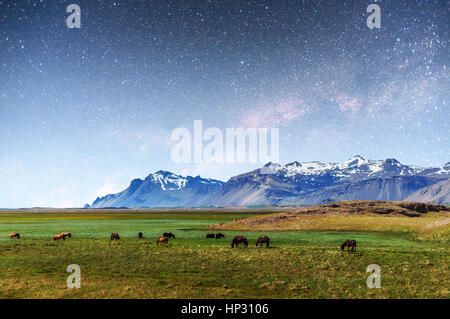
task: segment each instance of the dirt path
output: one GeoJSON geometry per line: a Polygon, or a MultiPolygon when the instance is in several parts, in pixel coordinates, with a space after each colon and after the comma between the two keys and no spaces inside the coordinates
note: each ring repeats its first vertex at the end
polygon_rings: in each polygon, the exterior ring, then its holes
{"type": "Polygon", "coordinates": [[[430,228],[442,226],[450,223],[450,218],[444,220],[440,220],[429,224],[424,227],[426,228],[430,228]]]}

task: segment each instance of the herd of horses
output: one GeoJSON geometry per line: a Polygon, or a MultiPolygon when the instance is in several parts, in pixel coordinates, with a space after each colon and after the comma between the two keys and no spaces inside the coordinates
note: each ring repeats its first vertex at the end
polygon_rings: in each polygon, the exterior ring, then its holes
{"type": "MultiPolygon", "coordinates": [[[[69,232],[65,232],[58,234],[54,235],[52,239],[55,241],[60,239],[65,240],[67,236],[67,238],[71,238],[72,236],[73,235],[69,232]]],[[[20,239],[20,234],[18,233],[11,233],[9,237],[12,239],[20,239]]]]}
{"type": "MultiPolygon", "coordinates": [[[[244,247],[248,247],[248,242],[247,238],[241,235],[233,237],[231,244],[231,248],[238,247],[240,246],[238,245],[243,243],[244,247]]],[[[176,238],[174,234],[165,232],[162,236],[159,236],[156,241],[156,247],[163,243],[168,244],[169,238],[176,238]]],[[[342,251],[347,247],[348,252],[352,251],[352,252],[356,251],[356,240],[347,240],[340,245],[342,251]]],[[[255,243],[257,247],[263,247],[263,244],[265,244],[266,248],[269,248],[270,239],[266,236],[258,238],[255,243]]],[[[72,234],[69,232],[62,232],[64,233],[57,234],[52,237],[54,241],[62,239],[71,238],[72,234]]],[[[214,234],[210,233],[206,235],[206,239],[218,239],[225,238],[225,235],[221,233],[214,234]]],[[[118,233],[112,233],[110,237],[110,241],[116,241],[121,239],[118,233]]],[[[9,237],[12,239],[20,239],[20,233],[11,233],[9,237]]],[[[144,238],[143,233],[139,231],[138,238],[144,238]]]]}

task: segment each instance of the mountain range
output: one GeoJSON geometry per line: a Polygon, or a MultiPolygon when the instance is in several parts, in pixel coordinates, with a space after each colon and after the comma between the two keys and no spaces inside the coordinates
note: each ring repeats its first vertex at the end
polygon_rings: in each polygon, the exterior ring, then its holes
{"type": "MultiPolygon", "coordinates": [[[[419,195],[415,193],[446,181],[450,178],[450,162],[440,167],[426,168],[402,164],[395,159],[377,160],[367,160],[360,156],[356,156],[342,163],[295,162],[284,165],[269,163],[260,168],[231,178],[226,182],[208,178],[184,176],[165,171],[159,171],[143,179],[134,179],[128,188],[116,194],[112,194],[96,199],[91,207],[95,208],[118,207],[177,207],[224,206],[290,205],[307,205],[327,203],[343,200],[402,200],[411,195],[419,201],[434,200],[428,195],[419,195]]],[[[439,189],[447,194],[440,194],[439,198],[448,201],[448,186],[439,189]]]]}

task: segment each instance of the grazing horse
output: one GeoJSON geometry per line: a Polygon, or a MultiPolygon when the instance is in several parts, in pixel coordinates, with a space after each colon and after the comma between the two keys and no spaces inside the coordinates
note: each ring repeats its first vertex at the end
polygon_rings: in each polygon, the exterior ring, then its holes
{"type": "Polygon", "coordinates": [[[168,237],[162,236],[160,237],[158,237],[156,241],[156,245],[158,246],[160,244],[164,243],[168,243],[168,237]]]}
{"type": "Polygon", "coordinates": [[[64,237],[72,238],[71,237],[71,233],[69,232],[64,232],[60,234],[64,235],[64,237]]]}
{"type": "Polygon", "coordinates": [[[18,233],[11,233],[9,237],[12,239],[15,238],[20,239],[20,234],[18,233]]]}
{"type": "Polygon", "coordinates": [[[231,248],[235,248],[234,247],[235,244],[237,248],[239,244],[239,243],[243,243],[245,247],[248,247],[248,240],[243,236],[239,235],[235,237],[234,237],[231,244],[231,248]]]}
{"type": "Polygon", "coordinates": [[[262,247],[264,242],[266,245],[266,247],[269,247],[269,237],[265,236],[263,237],[259,237],[256,241],[256,246],[257,248],[259,243],[260,247],[262,247]]]}
{"type": "Polygon", "coordinates": [[[110,237],[111,241],[114,240],[120,240],[120,237],[118,233],[112,233],[110,237]]]}
{"type": "Polygon", "coordinates": [[[143,233],[141,232],[138,233],[138,238],[144,238],[143,235],[143,233]]]}
{"type": "Polygon", "coordinates": [[[347,240],[342,244],[341,245],[341,250],[345,250],[344,249],[347,245],[348,251],[348,252],[352,251],[356,251],[356,241],[354,240],[347,240]]]}
{"type": "Polygon", "coordinates": [[[225,235],[221,233],[218,233],[218,235],[217,233],[215,237],[216,239],[225,238],[225,235]]]}
{"type": "Polygon", "coordinates": [[[62,239],[65,240],[66,235],[65,237],[65,235],[61,233],[62,234],[57,234],[53,236],[53,239],[54,241],[62,239]]]}
{"type": "Polygon", "coordinates": [[[163,233],[162,237],[173,238],[175,238],[175,235],[171,233],[163,233]]]}
{"type": "Polygon", "coordinates": [[[213,234],[207,234],[206,237],[207,239],[214,238],[215,238],[215,235],[213,234]]]}

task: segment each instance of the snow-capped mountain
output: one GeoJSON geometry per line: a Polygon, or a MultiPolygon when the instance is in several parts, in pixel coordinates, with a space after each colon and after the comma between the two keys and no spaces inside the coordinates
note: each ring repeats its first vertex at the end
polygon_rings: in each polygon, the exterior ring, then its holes
{"type": "Polygon", "coordinates": [[[267,173],[265,167],[269,165],[271,173],[286,177],[296,178],[299,176],[330,176],[336,181],[354,181],[369,178],[374,178],[392,176],[410,176],[414,175],[431,176],[437,177],[441,175],[450,174],[450,163],[438,168],[423,168],[415,166],[404,165],[394,159],[378,160],[367,160],[358,155],[342,163],[332,163],[310,162],[301,163],[297,162],[290,163],[284,166],[270,163],[261,169],[262,173],[267,173]]]}
{"type": "Polygon", "coordinates": [[[96,199],[92,205],[93,208],[117,207],[165,207],[188,206],[201,206],[208,202],[210,198],[216,191],[222,187],[223,182],[217,180],[190,176],[185,177],[165,171],[160,171],[149,175],[144,179],[135,179],[131,182],[129,187],[120,193],[112,194],[96,199]]]}
{"type": "Polygon", "coordinates": [[[295,162],[284,165],[269,163],[261,168],[230,178],[226,183],[216,180],[197,177],[184,177],[168,172],[160,171],[150,175],[144,180],[139,179],[133,180],[128,188],[122,192],[99,198],[93,203],[92,207],[163,207],[186,206],[233,206],[314,204],[341,200],[358,199],[377,200],[400,200],[418,190],[450,177],[450,162],[438,168],[427,168],[405,165],[394,159],[378,160],[367,160],[360,156],[356,156],[342,163],[295,162]]]}
{"type": "Polygon", "coordinates": [[[360,156],[356,156],[342,163],[295,162],[282,166],[278,164],[270,163],[259,169],[233,177],[221,189],[215,199],[220,206],[233,205],[271,205],[314,204],[348,199],[387,200],[398,200],[423,187],[431,185],[450,175],[450,164],[437,168],[426,168],[404,165],[394,159],[380,160],[367,160],[360,156]]]}

